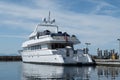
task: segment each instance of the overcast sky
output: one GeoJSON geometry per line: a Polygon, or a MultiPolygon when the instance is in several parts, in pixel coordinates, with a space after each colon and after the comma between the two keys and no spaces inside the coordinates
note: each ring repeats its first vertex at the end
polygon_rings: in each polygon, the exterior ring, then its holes
{"type": "Polygon", "coordinates": [[[21,49],[21,45],[26,39],[27,41],[27,36],[32,32],[37,24],[41,22],[44,17],[48,17],[48,12],[51,11],[51,17],[56,19],[56,24],[59,25],[59,29],[62,31],[66,31],[71,34],[75,34],[81,42],[81,44],[76,47],[81,48],[87,47],[85,45],[86,42],[90,42],[92,44],[88,47],[90,48],[90,53],[92,54],[96,54],[96,50],[97,48],[110,50],[111,49],[115,49],[117,53],[118,51],[118,43],[117,39],[120,38],[120,0],[0,0],[0,54],[4,53],[5,54],[14,54],[12,53],[18,54],[17,50],[21,49]]]}

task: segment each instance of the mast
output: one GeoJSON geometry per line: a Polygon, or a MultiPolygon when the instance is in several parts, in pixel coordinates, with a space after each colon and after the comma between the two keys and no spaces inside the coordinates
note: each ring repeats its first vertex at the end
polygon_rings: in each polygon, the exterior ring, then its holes
{"type": "Polygon", "coordinates": [[[48,26],[52,27],[56,27],[57,29],[57,33],[58,31],[58,26],[53,24],[54,22],[55,24],[55,19],[51,20],[51,14],[49,10],[48,18],[47,19],[45,18],[43,19],[43,23],[42,24],[38,24],[34,30],[34,32],[37,32],[38,27],[41,26],[47,26],[48,28],[48,26]]]}
{"type": "Polygon", "coordinates": [[[48,20],[49,24],[51,22],[50,19],[50,12],[49,10],[48,20]]]}

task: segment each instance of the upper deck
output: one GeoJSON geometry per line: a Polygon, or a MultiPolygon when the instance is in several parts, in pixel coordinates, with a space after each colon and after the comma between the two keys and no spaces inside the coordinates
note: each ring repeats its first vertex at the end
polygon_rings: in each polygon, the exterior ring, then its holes
{"type": "Polygon", "coordinates": [[[44,18],[43,23],[37,25],[35,29],[29,36],[29,40],[25,41],[22,46],[22,47],[26,47],[30,45],[42,44],[53,43],[65,43],[76,44],[80,43],[80,42],[75,35],[70,35],[66,32],[63,32],[59,31],[58,26],[53,23],[55,23],[55,19],[51,20],[50,19],[50,14],[49,12],[49,16],[47,21],[46,18],[44,18]]]}
{"type": "Polygon", "coordinates": [[[22,47],[25,47],[31,45],[42,44],[47,43],[45,44],[50,43],[65,43],[76,44],[80,43],[80,42],[75,35],[71,35],[71,36],[65,32],[64,33],[60,32],[56,33],[45,32],[47,31],[43,32],[37,32],[35,36],[34,37],[30,37],[28,41],[27,39],[27,41],[23,43],[22,47]]]}

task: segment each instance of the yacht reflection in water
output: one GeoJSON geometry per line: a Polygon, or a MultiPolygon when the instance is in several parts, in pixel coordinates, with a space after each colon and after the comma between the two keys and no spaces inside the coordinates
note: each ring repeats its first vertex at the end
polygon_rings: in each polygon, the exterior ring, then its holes
{"type": "Polygon", "coordinates": [[[91,68],[89,67],[75,67],[59,66],[45,65],[35,64],[23,63],[22,66],[22,80],[47,80],[45,79],[50,80],[56,79],[65,80],[72,80],[70,79],[74,80],[83,79],[87,80],[86,79],[88,80],[90,76],[90,74],[91,68]]]}
{"type": "Polygon", "coordinates": [[[120,67],[111,67],[101,66],[97,66],[97,72],[99,80],[101,77],[103,80],[103,77],[108,79],[115,80],[116,80],[116,78],[120,76],[120,67]]]}

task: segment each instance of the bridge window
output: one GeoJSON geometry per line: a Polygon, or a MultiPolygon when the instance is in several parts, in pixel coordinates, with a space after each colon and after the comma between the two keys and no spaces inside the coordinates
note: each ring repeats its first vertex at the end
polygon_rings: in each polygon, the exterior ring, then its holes
{"type": "Polygon", "coordinates": [[[66,48],[66,46],[73,46],[71,44],[67,45],[69,44],[61,43],[54,43],[52,44],[51,45],[51,49],[64,48],[66,48]]]}

